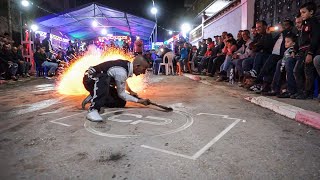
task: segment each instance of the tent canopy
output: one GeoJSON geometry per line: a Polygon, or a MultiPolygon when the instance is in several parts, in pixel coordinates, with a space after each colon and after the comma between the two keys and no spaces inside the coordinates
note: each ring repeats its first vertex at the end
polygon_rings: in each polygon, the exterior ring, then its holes
{"type": "Polygon", "coordinates": [[[138,36],[144,40],[149,40],[150,37],[155,27],[155,22],[117,10],[108,7],[97,3],[93,3],[73,10],[71,11],[63,12],[59,14],[51,15],[39,18],[36,21],[39,25],[49,29],[54,29],[62,32],[73,38],[84,39],[91,39],[100,36],[102,36],[101,31],[102,29],[106,29],[108,34],[123,36],[138,36]],[[98,23],[98,27],[93,27],[92,23],[95,19],[98,23]]]}

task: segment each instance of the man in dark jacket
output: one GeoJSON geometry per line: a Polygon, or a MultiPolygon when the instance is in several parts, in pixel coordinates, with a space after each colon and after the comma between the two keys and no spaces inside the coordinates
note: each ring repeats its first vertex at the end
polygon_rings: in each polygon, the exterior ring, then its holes
{"type": "Polygon", "coordinates": [[[53,50],[52,44],[50,38],[50,33],[47,33],[46,37],[42,42],[42,46],[46,47],[45,48],[45,52],[47,56],[47,57],[51,57],[51,54],[53,53],[51,53],[53,50]]]}
{"type": "Polygon", "coordinates": [[[256,78],[258,74],[259,74],[262,67],[268,58],[272,53],[274,42],[272,35],[267,33],[267,25],[266,21],[263,20],[261,21],[256,22],[256,26],[257,32],[259,35],[255,40],[253,46],[253,50],[256,54],[256,55],[253,61],[253,67],[250,71],[245,73],[245,75],[250,76],[254,78],[256,78]]]}
{"type": "Polygon", "coordinates": [[[3,72],[1,72],[1,76],[4,76],[7,71],[12,80],[16,81],[19,79],[16,76],[16,75],[18,68],[18,64],[14,62],[15,60],[13,59],[9,44],[7,44],[3,46],[3,48],[0,52],[0,65],[3,72]]]}

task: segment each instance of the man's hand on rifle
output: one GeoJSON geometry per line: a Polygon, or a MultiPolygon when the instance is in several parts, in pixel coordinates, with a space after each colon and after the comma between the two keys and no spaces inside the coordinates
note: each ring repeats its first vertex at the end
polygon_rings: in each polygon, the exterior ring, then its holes
{"type": "Polygon", "coordinates": [[[138,94],[136,92],[130,91],[130,95],[136,97],[138,97],[138,94]]]}
{"type": "Polygon", "coordinates": [[[149,103],[151,103],[149,99],[140,99],[139,98],[138,103],[145,105],[146,106],[151,104],[149,103]]]}

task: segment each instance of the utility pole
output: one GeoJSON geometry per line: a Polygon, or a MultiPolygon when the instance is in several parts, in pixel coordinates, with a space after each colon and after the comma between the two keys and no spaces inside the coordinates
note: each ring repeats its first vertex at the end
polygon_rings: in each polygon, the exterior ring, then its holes
{"type": "Polygon", "coordinates": [[[7,1],[8,5],[8,32],[11,39],[12,39],[12,22],[11,7],[11,0],[9,0],[7,1]]]}

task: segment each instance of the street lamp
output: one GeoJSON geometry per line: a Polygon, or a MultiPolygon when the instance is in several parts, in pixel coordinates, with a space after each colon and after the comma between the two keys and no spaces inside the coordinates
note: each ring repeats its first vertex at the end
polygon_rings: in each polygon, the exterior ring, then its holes
{"type": "Polygon", "coordinates": [[[152,7],[151,9],[151,13],[155,15],[156,15],[158,11],[156,7],[152,7]]]}
{"type": "Polygon", "coordinates": [[[191,30],[191,25],[188,23],[183,23],[181,27],[182,34],[185,39],[187,37],[187,33],[191,30]]]}
{"type": "Polygon", "coordinates": [[[34,24],[32,25],[31,26],[31,30],[34,32],[38,30],[38,26],[34,24]]]}
{"type": "Polygon", "coordinates": [[[106,29],[102,29],[101,32],[102,35],[106,35],[107,34],[107,30],[106,29]]]}
{"type": "Polygon", "coordinates": [[[168,32],[170,36],[171,34],[172,36],[173,32],[171,30],[168,32]]]}
{"type": "Polygon", "coordinates": [[[95,19],[92,23],[93,28],[94,27],[97,27],[98,25],[98,23],[95,19]]]}
{"type": "Polygon", "coordinates": [[[30,3],[28,0],[22,0],[21,3],[22,6],[27,7],[31,4],[30,3]]]}

